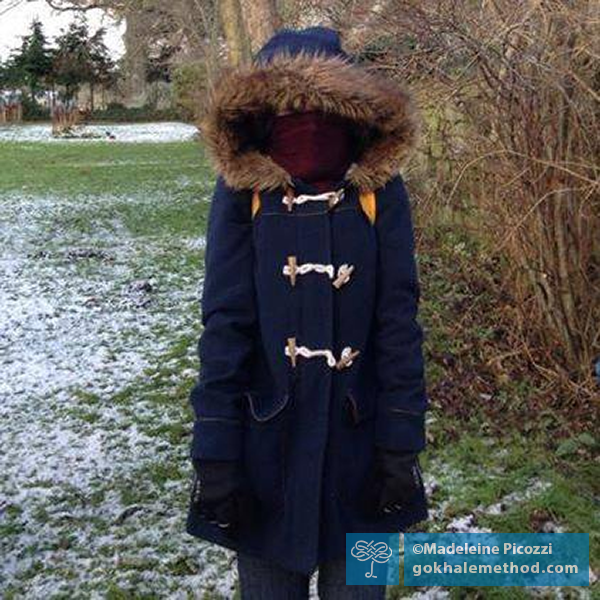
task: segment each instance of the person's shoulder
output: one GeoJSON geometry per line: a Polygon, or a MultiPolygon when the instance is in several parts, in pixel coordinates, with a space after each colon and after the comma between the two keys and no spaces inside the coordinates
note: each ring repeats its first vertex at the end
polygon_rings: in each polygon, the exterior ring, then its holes
{"type": "Polygon", "coordinates": [[[397,173],[388,179],[386,183],[378,189],[378,193],[383,196],[398,197],[398,195],[405,196],[407,193],[405,181],[401,173],[397,173]]]}
{"type": "Polygon", "coordinates": [[[252,190],[248,189],[240,189],[232,187],[226,180],[222,174],[217,174],[212,197],[211,202],[223,210],[231,211],[237,215],[240,219],[245,220],[250,218],[251,214],[251,206],[252,190]]]}
{"type": "Polygon", "coordinates": [[[252,194],[252,190],[249,188],[243,188],[235,187],[229,183],[222,173],[217,173],[214,188],[214,195],[229,196],[227,197],[245,199],[251,198],[252,194]]]}
{"type": "Polygon", "coordinates": [[[375,191],[377,202],[377,208],[378,212],[385,212],[390,209],[397,210],[399,206],[406,207],[409,205],[409,197],[403,176],[399,173],[390,178],[387,182],[375,191]]]}

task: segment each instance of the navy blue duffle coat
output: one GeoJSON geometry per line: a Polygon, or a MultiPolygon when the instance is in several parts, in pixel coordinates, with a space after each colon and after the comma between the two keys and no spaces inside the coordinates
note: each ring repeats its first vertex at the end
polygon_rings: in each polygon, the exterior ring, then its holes
{"type": "Polygon", "coordinates": [[[350,62],[322,27],[297,33],[284,32],[272,39],[252,65],[236,69],[219,79],[202,127],[207,148],[216,165],[218,177],[209,213],[202,306],[203,331],[199,341],[200,375],[190,394],[195,416],[191,454],[195,459],[242,460],[251,487],[263,510],[234,536],[189,510],[186,530],[191,534],[275,562],[289,569],[309,574],[322,561],[345,556],[346,532],[398,532],[428,516],[425,494],[403,511],[375,519],[362,515],[357,500],[372,467],[375,447],[417,452],[425,448],[424,415],[427,408],[422,351],[423,332],[417,320],[419,291],[409,199],[399,168],[415,142],[417,127],[409,96],[392,83],[350,62]],[[362,144],[360,156],[334,188],[335,201],[319,200],[317,191],[307,183],[289,175],[260,150],[261,116],[289,109],[332,111],[355,120],[362,144]],[[321,265],[302,272],[301,265],[321,265]]]}

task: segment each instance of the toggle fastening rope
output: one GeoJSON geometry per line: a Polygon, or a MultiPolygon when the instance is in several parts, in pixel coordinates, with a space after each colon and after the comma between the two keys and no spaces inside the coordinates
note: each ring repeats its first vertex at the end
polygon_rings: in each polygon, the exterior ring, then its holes
{"type": "Polygon", "coordinates": [[[328,203],[328,207],[331,208],[341,201],[344,196],[344,188],[340,188],[339,190],[335,191],[326,192],[318,194],[302,194],[295,196],[289,192],[282,197],[282,203],[286,205],[289,211],[291,211],[294,204],[302,204],[308,201],[325,201],[328,203]]]}
{"type": "Polygon", "coordinates": [[[294,338],[289,338],[288,343],[285,348],[285,354],[292,359],[292,365],[296,367],[296,357],[301,356],[305,358],[310,358],[320,356],[325,357],[329,367],[340,369],[351,366],[354,359],[359,353],[358,349],[354,351],[349,347],[345,347],[341,353],[340,359],[336,360],[331,350],[327,349],[318,349],[312,350],[304,346],[297,346],[294,338]]]}
{"type": "Polygon", "coordinates": [[[349,281],[351,275],[354,270],[354,266],[345,263],[339,266],[336,273],[334,265],[330,264],[312,263],[297,264],[297,260],[295,256],[288,256],[288,264],[283,267],[283,272],[284,276],[290,277],[292,286],[295,285],[297,275],[303,275],[311,271],[326,274],[332,281],[334,287],[339,288],[349,281]]]}

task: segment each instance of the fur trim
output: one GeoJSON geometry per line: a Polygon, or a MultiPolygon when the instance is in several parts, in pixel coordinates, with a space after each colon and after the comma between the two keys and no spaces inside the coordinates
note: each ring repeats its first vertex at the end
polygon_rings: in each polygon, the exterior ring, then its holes
{"type": "Polygon", "coordinates": [[[320,110],[351,119],[361,128],[362,150],[359,159],[349,167],[345,177],[361,191],[377,189],[398,173],[400,167],[417,143],[419,124],[410,96],[392,81],[338,57],[300,53],[292,56],[283,51],[265,65],[255,64],[224,72],[210,91],[208,105],[200,126],[209,154],[217,170],[231,188],[269,190],[291,184],[291,175],[259,149],[256,144],[268,116],[289,110],[320,110]]]}
{"type": "Polygon", "coordinates": [[[300,53],[292,56],[282,51],[266,65],[254,64],[225,72],[210,91],[208,103],[200,128],[210,156],[217,170],[231,188],[269,190],[291,184],[291,175],[260,150],[256,143],[268,117],[289,110],[320,110],[351,119],[360,127],[362,146],[360,157],[347,171],[346,178],[361,191],[373,190],[381,186],[398,173],[400,167],[417,143],[419,124],[410,96],[392,81],[338,57],[300,53]]]}

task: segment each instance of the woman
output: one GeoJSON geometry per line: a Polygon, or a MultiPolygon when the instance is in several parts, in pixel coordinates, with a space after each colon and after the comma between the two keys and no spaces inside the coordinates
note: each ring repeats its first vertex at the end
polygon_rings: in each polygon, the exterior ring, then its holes
{"type": "Polygon", "coordinates": [[[282,29],[260,50],[252,65],[225,73],[213,90],[202,128],[207,148],[219,173],[209,215],[202,308],[203,332],[199,342],[200,376],[190,395],[195,417],[191,455],[196,473],[187,524],[188,533],[237,550],[242,599],[306,598],[310,574],[319,566],[319,591],[321,598],[384,598],[385,586],[345,586],[345,534],[351,532],[395,532],[428,517],[417,455],[425,446],[424,413],[427,408],[422,352],[422,331],[416,319],[419,293],[409,201],[398,169],[416,143],[417,125],[409,97],[392,82],[365,71],[343,52],[337,33],[327,28],[316,27],[298,31],[282,29]]]}

